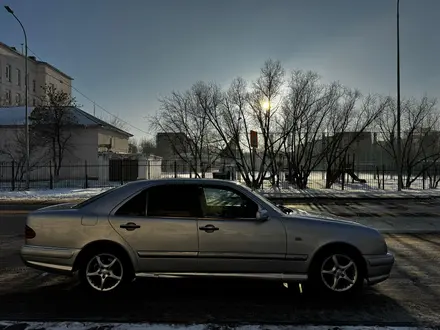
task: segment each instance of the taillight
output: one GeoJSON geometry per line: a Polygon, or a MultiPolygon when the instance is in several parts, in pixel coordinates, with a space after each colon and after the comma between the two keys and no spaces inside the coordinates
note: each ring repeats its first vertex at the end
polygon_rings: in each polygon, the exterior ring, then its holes
{"type": "Polygon", "coordinates": [[[35,231],[27,225],[25,227],[25,238],[28,239],[33,239],[36,235],[35,231]]]}

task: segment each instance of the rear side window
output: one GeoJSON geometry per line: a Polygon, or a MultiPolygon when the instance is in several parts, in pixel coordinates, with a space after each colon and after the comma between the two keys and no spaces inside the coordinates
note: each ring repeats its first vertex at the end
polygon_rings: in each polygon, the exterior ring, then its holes
{"type": "Polygon", "coordinates": [[[145,190],[130,199],[119,208],[115,213],[115,215],[120,216],[145,216],[146,214],[146,207],[147,193],[145,190]]]}
{"type": "Polygon", "coordinates": [[[148,189],[147,216],[152,217],[201,217],[202,215],[200,204],[200,196],[198,187],[194,185],[160,185],[148,189]]]}
{"type": "Polygon", "coordinates": [[[76,205],[72,208],[79,209],[88,205],[98,200],[124,186],[120,186],[118,187],[110,188],[110,189],[105,191],[86,200],[76,205]]]}

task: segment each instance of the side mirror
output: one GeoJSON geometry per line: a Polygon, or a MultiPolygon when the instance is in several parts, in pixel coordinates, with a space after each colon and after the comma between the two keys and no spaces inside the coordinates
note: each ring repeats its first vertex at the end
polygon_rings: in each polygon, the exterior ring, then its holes
{"type": "Polygon", "coordinates": [[[268,219],[269,218],[269,214],[267,210],[262,209],[258,211],[256,215],[256,219],[260,221],[264,221],[268,219]]]}

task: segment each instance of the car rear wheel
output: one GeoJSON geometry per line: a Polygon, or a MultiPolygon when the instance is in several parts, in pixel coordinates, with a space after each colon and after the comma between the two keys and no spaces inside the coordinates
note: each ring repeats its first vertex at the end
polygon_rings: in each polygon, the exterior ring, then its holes
{"type": "Polygon", "coordinates": [[[350,251],[343,251],[339,249],[323,253],[314,263],[310,275],[313,288],[325,293],[331,294],[342,295],[350,294],[358,292],[363,287],[364,273],[360,258],[354,253],[350,251]]]}
{"type": "Polygon", "coordinates": [[[88,254],[83,263],[79,271],[80,280],[85,287],[93,292],[108,293],[119,291],[126,283],[128,278],[128,267],[126,267],[126,263],[120,254],[112,251],[107,251],[105,252],[96,252],[88,254]]]}

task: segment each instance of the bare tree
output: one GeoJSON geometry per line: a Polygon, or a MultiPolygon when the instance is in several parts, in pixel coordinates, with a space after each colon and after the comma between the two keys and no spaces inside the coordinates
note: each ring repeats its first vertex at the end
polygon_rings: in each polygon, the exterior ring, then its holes
{"type": "Polygon", "coordinates": [[[279,108],[282,98],[282,91],[284,71],[279,61],[267,60],[261,69],[260,76],[249,91],[247,84],[242,78],[236,78],[224,96],[221,104],[217,107],[212,107],[206,111],[213,126],[222,140],[227,155],[234,159],[238,171],[243,178],[247,186],[254,188],[260,188],[269,171],[272,184],[276,184],[276,178],[279,166],[276,162],[277,157],[282,147],[285,136],[284,132],[280,133],[280,127],[278,123],[279,108]],[[258,131],[261,138],[261,143],[258,149],[253,149],[250,138],[250,134],[253,130],[258,131]]]}
{"type": "Polygon", "coordinates": [[[376,96],[368,95],[363,98],[358,91],[339,86],[340,90],[338,100],[332,106],[326,122],[327,130],[323,148],[325,153],[324,159],[326,168],[326,188],[331,188],[338,178],[345,173],[347,164],[346,159],[348,150],[366,129],[372,125],[381,114],[389,103],[389,98],[381,98],[376,96]]]}
{"type": "Polygon", "coordinates": [[[117,128],[124,130],[126,129],[126,124],[123,120],[118,117],[120,116],[111,115],[107,116],[101,116],[98,118],[117,128]]]}
{"type": "Polygon", "coordinates": [[[139,145],[138,141],[134,138],[129,138],[128,143],[128,152],[133,154],[137,154],[139,151],[139,145]]]}
{"type": "Polygon", "coordinates": [[[146,156],[157,153],[156,152],[156,145],[154,141],[150,139],[144,138],[142,138],[139,143],[139,148],[141,153],[146,156]]]}
{"type": "Polygon", "coordinates": [[[184,93],[176,92],[171,93],[171,95],[160,100],[161,106],[159,112],[154,116],[149,119],[151,127],[155,130],[162,132],[167,135],[169,143],[175,154],[189,166],[191,172],[194,172],[197,177],[201,176],[205,178],[205,173],[207,172],[218,157],[218,144],[219,140],[214,133],[213,128],[208,119],[207,111],[218,106],[221,96],[220,89],[214,84],[207,84],[202,82],[198,82],[192,86],[192,88],[184,93]]]}
{"type": "Polygon", "coordinates": [[[304,72],[300,70],[292,71],[290,80],[288,84],[288,92],[283,105],[282,113],[283,129],[290,136],[284,144],[284,151],[288,160],[288,181],[294,184],[301,189],[307,188],[308,179],[310,174],[323,160],[325,153],[322,149],[322,136],[327,127],[327,119],[329,114],[334,108],[340,94],[337,84],[325,85],[319,82],[320,77],[315,73],[310,71],[304,72]]]}
{"type": "Polygon", "coordinates": [[[265,177],[267,172],[269,172],[269,178],[273,187],[278,187],[280,179],[280,172],[282,165],[278,156],[288,135],[282,128],[280,124],[280,106],[283,100],[283,88],[285,71],[279,61],[268,60],[264,64],[260,72],[260,76],[253,85],[253,90],[250,95],[250,101],[249,103],[253,113],[253,119],[257,122],[262,134],[264,146],[262,157],[262,163],[264,166],[267,156],[267,168],[264,168],[263,176],[265,177]]]}
{"type": "MultiPolygon", "coordinates": [[[[414,99],[404,100],[401,103],[401,121],[402,131],[401,135],[402,145],[402,154],[401,158],[402,170],[406,177],[405,183],[401,185],[407,188],[429,168],[436,165],[440,157],[440,149],[438,136],[438,129],[440,122],[440,113],[436,107],[437,99],[430,99],[426,96],[418,100],[414,99]]],[[[397,118],[395,110],[397,102],[394,98],[388,105],[377,121],[383,141],[384,142],[380,144],[387,154],[393,159],[397,169],[397,118]]]]}
{"type": "Polygon", "coordinates": [[[72,109],[77,105],[75,99],[65,92],[50,86],[44,86],[45,95],[40,99],[40,105],[33,110],[30,116],[31,127],[37,139],[49,147],[50,158],[53,164],[55,177],[58,178],[64,157],[68,153],[73,151],[75,147],[72,141],[72,128],[78,124],[77,119],[72,109]]]}
{"type": "MultiPolygon", "coordinates": [[[[6,136],[4,143],[0,148],[0,155],[6,156],[8,160],[14,163],[14,171],[12,175],[19,188],[22,182],[27,169],[26,168],[26,158],[27,154],[26,149],[26,142],[24,130],[20,127],[16,127],[10,134],[6,136]]],[[[47,150],[40,140],[35,136],[34,132],[30,129],[29,142],[29,170],[32,171],[38,168],[43,162],[47,160],[47,150]]]]}

